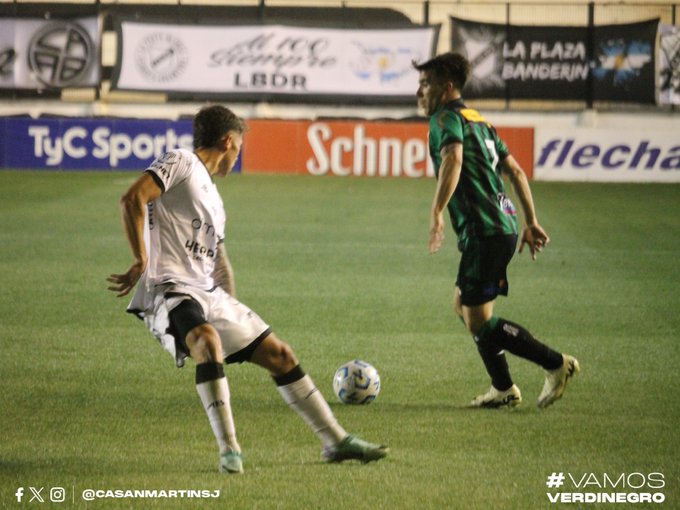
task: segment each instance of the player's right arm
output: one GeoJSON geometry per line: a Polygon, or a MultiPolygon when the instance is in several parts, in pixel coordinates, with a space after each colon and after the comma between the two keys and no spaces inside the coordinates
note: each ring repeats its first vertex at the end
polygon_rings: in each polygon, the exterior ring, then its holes
{"type": "Polygon", "coordinates": [[[145,212],[148,203],[154,201],[162,195],[162,189],[149,172],[145,172],[127,191],[120,200],[121,214],[127,239],[133,255],[134,262],[124,274],[111,274],[107,280],[111,285],[108,289],[117,293],[118,298],[130,293],[145,270],[148,261],[144,239],[144,232],[145,212]]]}
{"type": "Polygon", "coordinates": [[[454,193],[460,179],[463,157],[463,144],[457,141],[446,145],[440,150],[441,158],[441,164],[439,168],[437,184],[431,211],[430,230],[429,249],[430,253],[436,253],[440,248],[444,238],[444,213],[454,193]]]}

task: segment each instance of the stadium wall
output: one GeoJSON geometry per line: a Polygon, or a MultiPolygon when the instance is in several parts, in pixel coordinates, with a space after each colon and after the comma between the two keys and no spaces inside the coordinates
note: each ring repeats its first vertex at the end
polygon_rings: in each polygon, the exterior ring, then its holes
{"type": "MultiPolygon", "coordinates": [[[[680,182],[680,121],[677,116],[601,115],[595,113],[542,115],[499,112],[490,112],[485,116],[493,123],[529,176],[541,180],[621,182],[680,182]]],[[[314,176],[427,178],[433,176],[427,145],[427,121],[423,117],[405,120],[333,119],[250,119],[238,170],[248,173],[282,173],[314,176]]],[[[144,119],[41,117],[19,116],[0,118],[0,167],[18,169],[63,170],[141,170],[164,151],[177,147],[192,148],[191,123],[186,117],[172,120],[144,119]]]]}

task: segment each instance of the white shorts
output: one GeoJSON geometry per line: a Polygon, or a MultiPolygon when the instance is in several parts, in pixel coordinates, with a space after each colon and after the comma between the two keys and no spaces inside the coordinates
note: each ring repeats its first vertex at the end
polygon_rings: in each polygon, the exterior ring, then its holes
{"type": "Polygon", "coordinates": [[[156,287],[143,301],[147,303],[143,313],[139,314],[139,306],[134,309],[135,297],[128,310],[143,318],[148,328],[162,345],[173,357],[178,367],[182,367],[188,354],[185,349],[184,339],[176,339],[171,330],[169,315],[179,304],[188,299],[192,299],[199,304],[202,309],[205,320],[213,326],[219,334],[225,361],[245,361],[241,359],[234,359],[234,355],[265,338],[270,333],[270,327],[255,312],[222,289],[218,287],[210,291],[206,291],[181,285],[169,284],[156,287]]]}

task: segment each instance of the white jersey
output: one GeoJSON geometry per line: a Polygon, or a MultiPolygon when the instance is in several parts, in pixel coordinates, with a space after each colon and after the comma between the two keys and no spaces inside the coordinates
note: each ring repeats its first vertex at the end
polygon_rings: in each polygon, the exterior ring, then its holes
{"type": "Polygon", "coordinates": [[[151,288],[157,285],[172,282],[206,290],[212,289],[215,285],[212,275],[218,253],[218,245],[224,241],[226,218],[222,199],[206,167],[193,152],[183,149],[177,149],[167,153],[152,163],[147,170],[163,190],[162,196],[148,205],[148,216],[149,241],[147,246],[148,265],[146,272],[146,285],[151,288]]]}
{"type": "Polygon", "coordinates": [[[269,326],[253,311],[215,284],[212,275],[218,254],[218,245],[224,241],[226,218],[222,199],[206,168],[197,156],[189,150],[179,149],[167,153],[152,163],[147,170],[163,190],[162,196],[149,204],[145,234],[148,257],[147,268],[137,285],[137,289],[127,309],[141,318],[160,343],[173,357],[178,368],[183,366],[188,353],[170,330],[170,314],[184,299],[193,299],[200,305],[206,318],[218,331],[226,363],[244,361],[238,354],[270,333],[269,326]]]}

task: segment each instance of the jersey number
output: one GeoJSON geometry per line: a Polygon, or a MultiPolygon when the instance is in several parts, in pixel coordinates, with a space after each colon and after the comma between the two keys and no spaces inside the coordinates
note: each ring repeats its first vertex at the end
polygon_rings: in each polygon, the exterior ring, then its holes
{"type": "Polygon", "coordinates": [[[498,164],[499,158],[494,141],[489,139],[485,139],[484,141],[487,148],[492,156],[492,168],[495,173],[497,164],[498,164]]]}

